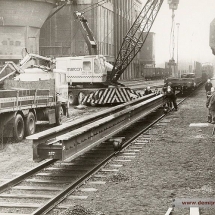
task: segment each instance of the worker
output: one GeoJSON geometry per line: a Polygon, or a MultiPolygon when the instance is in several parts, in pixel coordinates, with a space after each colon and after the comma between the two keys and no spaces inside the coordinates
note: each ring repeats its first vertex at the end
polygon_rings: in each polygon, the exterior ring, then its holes
{"type": "Polygon", "coordinates": [[[208,120],[209,123],[215,124],[215,94],[213,86],[211,89],[211,94],[208,98],[206,103],[206,107],[209,109],[208,120]]]}
{"type": "Polygon", "coordinates": [[[166,83],[165,83],[162,89],[164,96],[166,93],[168,84],[166,83]]]}
{"type": "Polygon", "coordinates": [[[208,79],[206,84],[205,85],[206,95],[208,95],[210,93],[211,89],[213,86],[210,79],[208,79]]]}
{"type": "Polygon", "coordinates": [[[145,90],[144,94],[147,95],[152,93],[152,89],[151,91],[150,86],[147,86],[146,90],[145,90]]]}
{"type": "Polygon", "coordinates": [[[167,104],[168,102],[170,104],[170,108],[172,103],[173,103],[174,109],[176,112],[177,110],[176,96],[173,90],[170,86],[167,86],[167,88],[166,92],[164,96],[167,104]]]}

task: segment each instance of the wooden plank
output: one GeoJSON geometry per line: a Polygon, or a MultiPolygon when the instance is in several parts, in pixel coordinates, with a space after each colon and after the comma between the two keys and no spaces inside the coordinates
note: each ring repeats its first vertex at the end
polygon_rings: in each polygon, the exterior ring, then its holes
{"type": "Polygon", "coordinates": [[[165,214],[166,215],[171,215],[173,211],[173,209],[174,208],[170,207],[165,214]]]}
{"type": "Polygon", "coordinates": [[[118,172],[120,170],[116,169],[102,169],[99,171],[104,172],[118,172]]]}
{"type": "Polygon", "coordinates": [[[200,215],[199,211],[199,207],[190,207],[190,215],[200,215]]]}
{"type": "Polygon", "coordinates": [[[71,180],[52,180],[38,179],[27,179],[24,181],[34,183],[51,184],[49,183],[58,184],[64,184],[71,183],[71,180]]]}
{"type": "Polygon", "coordinates": [[[91,181],[89,182],[88,183],[88,184],[95,185],[103,185],[107,183],[104,181],[91,181]]]}
{"type": "Polygon", "coordinates": [[[30,203],[21,203],[5,202],[0,202],[0,207],[11,208],[38,208],[42,206],[42,204],[30,203]]]}
{"type": "Polygon", "coordinates": [[[71,195],[67,197],[67,199],[76,200],[74,199],[79,200],[84,200],[88,198],[88,196],[79,196],[71,195]]]}
{"type": "Polygon", "coordinates": [[[92,176],[95,178],[106,178],[108,176],[105,175],[97,174],[92,176]]]}
{"type": "Polygon", "coordinates": [[[49,191],[59,191],[63,189],[62,187],[49,187],[35,186],[16,186],[11,189],[18,190],[34,190],[49,191]]]}
{"type": "Polygon", "coordinates": [[[0,211],[0,215],[32,215],[30,214],[26,214],[20,213],[22,214],[18,213],[1,213],[0,211]]]}
{"type": "Polygon", "coordinates": [[[93,188],[80,188],[79,190],[82,192],[95,192],[99,189],[93,188]]]}
{"type": "Polygon", "coordinates": [[[68,168],[67,166],[67,168],[49,167],[50,168],[46,168],[46,170],[51,171],[60,171],[58,170],[63,171],[67,171],[71,172],[69,171],[73,172],[71,171],[78,172],[76,171],[80,172],[84,172],[89,170],[89,168],[84,167],[80,169],[74,169],[74,167],[72,168],[68,168]],[[86,169],[83,169],[84,168],[86,169]]]}
{"type": "Polygon", "coordinates": [[[72,172],[73,173],[67,173],[61,172],[63,173],[39,173],[35,175],[40,176],[55,177],[75,177],[80,176],[80,174],[72,172]]]}
{"type": "Polygon", "coordinates": [[[191,127],[207,127],[211,124],[207,123],[192,123],[188,126],[191,127]]]}
{"type": "Polygon", "coordinates": [[[35,198],[40,199],[50,199],[54,197],[50,195],[43,195],[37,194],[39,195],[35,194],[0,194],[0,198],[25,198],[32,199],[30,198],[35,199],[35,198]]]}

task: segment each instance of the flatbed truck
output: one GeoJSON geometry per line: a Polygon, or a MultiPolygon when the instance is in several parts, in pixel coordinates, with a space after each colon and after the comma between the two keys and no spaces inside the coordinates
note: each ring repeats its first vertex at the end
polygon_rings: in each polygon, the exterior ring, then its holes
{"type": "MultiPolygon", "coordinates": [[[[66,72],[62,70],[50,69],[44,67],[40,67],[33,64],[28,65],[27,68],[20,67],[20,71],[13,70],[13,67],[8,63],[7,71],[6,78],[2,78],[0,93],[0,142],[3,142],[3,137],[13,137],[17,143],[26,136],[34,134],[37,122],[42,121],[51,125],[60,125],[62,122],[62,116],[68,114],[68,88],[66,80],[66,72]]],[[[6,68],[2,68],[5,70],[0,71],[0,75],[5,72],[6,68]]]]}

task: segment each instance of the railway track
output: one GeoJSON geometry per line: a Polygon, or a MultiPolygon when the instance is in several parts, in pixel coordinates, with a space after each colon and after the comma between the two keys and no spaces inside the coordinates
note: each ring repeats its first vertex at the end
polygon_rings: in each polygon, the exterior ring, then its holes
{"type": "MultiPolygon", "coordinates": [[[[132,128],[129,128],[113,136],[111,139],[117,143],[122,141],[122,150],[128,150],[126,151],[114,151],[111,144],[106,144],[110,141],[104,141],[96,147],[82,155],[71,161],[67,161],[57,162],[54,160],[49,161],[36,169],[31,171],[24,176],[20,176],[15,180],[4,185],[0,190],[0,214],[11,214],[15,215],[19,214],[32,214],[32,215],[48,213],[53,214],[53,211],[58,214],[69,208],[74,200],[87,198],[87,195],[80,195],[74,194],[78,189],[83,192],[92,192],[97,189],[92,187],[84,188],[80,188],[83,183],[89,179],[91,186],[95,186],[99,184],[105,183],[106,174],[110,172],[118,171],[116,168],[122,166],[118,163],[123,163],[135,156],[135,155],[143,145],[150,141],[150,134],[139,135],[151,128],[156,123],[163,118],[162,109],[157,109],[157,110],[136,121],[132,128]],[[115,156],[117,164],[113,164],[111,169],[108,169],[104,166],[115,156]],[[93,174],[93,179],[91,179],[93,174]]],[[[185,98],[181,98],[179,102],[183,102],[185,98]]]]}

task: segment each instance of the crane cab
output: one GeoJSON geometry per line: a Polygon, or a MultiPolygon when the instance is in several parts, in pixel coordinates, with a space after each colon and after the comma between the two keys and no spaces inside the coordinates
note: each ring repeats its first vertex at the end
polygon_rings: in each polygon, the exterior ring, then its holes
{"type": "Polygon", "coordinates": [[[74,86],[77,85],[81,85],[89,83],[91,84],[98,83],[105,83],[107,80],[107,72],[111,70],[112,69],[110,65],[106,61],[105,57],[101,55],[91,55],[87,56],[71,57],[66,57],[56,58],[56,69],[66,70],[67,74],[67,82],[74,86]]]}

